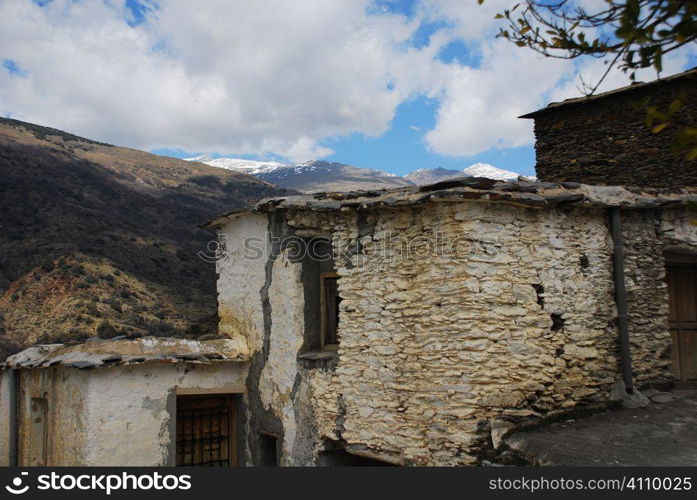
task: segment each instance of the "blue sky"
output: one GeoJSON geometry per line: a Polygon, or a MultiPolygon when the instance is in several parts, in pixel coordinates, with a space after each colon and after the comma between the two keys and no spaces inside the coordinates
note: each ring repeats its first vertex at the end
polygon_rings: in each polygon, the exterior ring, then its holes
{"type": "MultiPolygon", "coordinates": [[[[463,168],[480,161],[526,175],[534,174],[533,123],[516,117],[552,102],[580,95],[577,87],[579,75],[592,82],[605,70],[601,60],[560,61],[546,59],[494,37],[501,24],[493,16],[517,0],[488,0],[480,7],[475,0],[269,0],[264,4],[242,0],[198,0],[192,3],[157,0],[36,0],[29,2],[0,2],[0,115],[58,128],[94,139],[178,157],[208,155],[294,162],[323,159],[404,174],[419,168],[463,168]]],[[[696,65],[694,45],[672,54],[664,60],[665,76],[696,65]]],[[[603,91],[628,84],[627,76],[616,72],[606,79],[603,91]]],[[[647,71],[639,79],[656,78],[647,71]]]]}
{"type": "MultiPolygon", "coordinates": [[[[423,138],[424,133],[434,127],[438,100],[420,95],[398,105],[388,131],[376,137],[371,137],[358,133],[323,140],[322,144],[335,152],[322,159],[386,171],[395,174],[404,175],[416,169],[441,167],[452,169],[462,169],[474,163],[483,162],[526,175],[534,175],[535,154],[533,144],[513,148],[493,149],[474,155],[456,156],[438,154],[428,147],[423,138]]],[[[457,39],[450,42],[437,52],[437,58],[447,64],[456,63],[477,66],[481,63],[481,55],[467,47],[462,40],[457,39]]],[[[417,12],[419,2],[415,0],[386,0],[375,2],[374,10],[393,12],[413,20],[417,12]]],[[[417,48],[427,45],[431,36],[438,31],[448,27],[448,22],[442,21],[423,21],[407,44],[417,48]]],[[[215,156],[231,156],[208,152],[196,152],[167,149],[159,149],[152,152],[183,158],[204,154],[215,156]]],[[[238,154],[237,157],[259,160],[259,156],[238,154]]],[[[135,7],[133,13],[142,19],[142,10],[135,7]]],[[[282,157],[272,155],[264,158],[283,161],[282,157]]],[[[129,0],[129,4],[137,6],[138,2],[129,0]]]]}
{"type": "MultiPolygon", "coordinates": [[[[377,169],[400,175],[422,168],[435,168],[462,169],[476,162],[482,162],[525,175],[534,175],[535,154],[533,144],[516,148],[494,149],[472,156],[445,156],[433,152],[424,141],[422,133],[434,126],[436,106],[435,100],[420,96],[399,105],[388,131],[376,137],[370,137],[357,133],[346,136],[323,140],[322,144],[332,149],[334,153],[322,159],[358,166],[377,169]]],[[[253,155],[235,154],[222,155],[208,152],[195,152],[172,149],[154,149],[154,153],[181,158],[187,158],[209,153],[212,157],[232,156],[254,160],[258,159],[284,161],[284,158],[274,155],[261,157],[253,155]]]]}

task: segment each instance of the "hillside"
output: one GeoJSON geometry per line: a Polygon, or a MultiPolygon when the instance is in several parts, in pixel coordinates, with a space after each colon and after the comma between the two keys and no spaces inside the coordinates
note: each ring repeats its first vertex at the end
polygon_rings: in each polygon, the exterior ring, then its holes
{"type": "Polygon", "coordinates": [[[0,120],[0,356],[37,342],[83,341],[93,336],[141,335],[196,336],[216,334],[215,267],[197,256],[215,236],[197,226],[217,215],[266,196],[273,196],[289,192],[246,174],[96,142],[53,129],[7,119],[0,120]]]}

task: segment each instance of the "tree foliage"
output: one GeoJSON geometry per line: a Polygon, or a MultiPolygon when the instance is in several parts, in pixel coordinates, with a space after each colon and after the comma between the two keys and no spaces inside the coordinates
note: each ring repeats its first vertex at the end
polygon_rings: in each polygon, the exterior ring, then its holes
{"type": "Polygon", "coordinates": [[[495,16],[507,20],[507,26],[500,29],[499,36],[513,42],[518,46],[527,47],[547,57],[570,59],[586,56],[605,58],[608,65],[607,71],[600,80],[592,85],[583,85],[588,93],[595,92],[607,73],[616,66],[634,79],[636,70],[652,66],[659,74],[662,70],[663,56],[697,40],[697,0],[603,0],[592,10],[571,0],[526,0],[495,16]]]}
{"type": "Polygon", "coordinates": [[[671,102],[667,109],[661,109],[652,103],[650,98],[646,98],[637,103],[636,107],[641,110],[645,110],[645,124],[650,128],[653,133],[659,133],[666,129],[670,128],[674,130],[673,150],[677,154],[684,152],[686,160],[697,161],[697,127],[683,119],[679,113],[686,102],[688,98],[685,94],[681,94],[671,102]]]}
{"type": "MultiPolygon", "coordinates": [[[[586,6],[587,2],[578,2],[574,0],[524,0],[498,14],[496,18],[505,20],[506,25],[500,28],[498,36],[512,42],[521,47],[527,47],[547,57],[573,59],[583,56],[605,59],[607,68],[598,81],[589,84],[581,79],[581,91],[588,96],[594,94],[612,69],[617,68],[628,74],[631,80],[635,80],[636,70],[653,67],[660,76],[664,56],[684,46],[697,43],[697,0],[599,0],[593,9],[586,6]]],[[[679,96],[665,109],[660,109],[646,99],[637,105],[646,112],[646,124],[656,134],[666,129],[673,130],[675,135],[674,150],[685,153],[687,160],[697,160],[697,127],[692,123],[687,123],[679,117],[686,100],[686,96],[679,96]]],[[[477,0],[481,5],[485,0],[477,0]]]]}

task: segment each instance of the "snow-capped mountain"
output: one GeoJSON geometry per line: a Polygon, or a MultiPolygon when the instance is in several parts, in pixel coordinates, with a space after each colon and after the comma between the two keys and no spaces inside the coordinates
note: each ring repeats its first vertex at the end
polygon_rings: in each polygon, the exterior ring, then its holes
{"type": "Polygon", "coordinates": [[[476,163],[462,170],[466,175],[476,177],[484,177],[499,180],[515,180],[518,178],[519,174],[515,172],[498,168],[486,163],[476,163]]]}
{"type": "Polygon", "coordinates": [[[235,158],[214,158],[205,155],[187,159],[189,161],[196,161],[217,167],[246,173],[276,185],[303,192],[338,191],[364,190],[390,188],[416,184],[423,185],[460,177],[485,177],[498,180],[514,180],[518,178],[518,173],[498,168],[486,163],[476,163],[462,170],[440,168],[430,169],[420,169],[410,173],[403,177],[377,170],[352,166],[340,163],[315,160],[297,164],[288,164],[271,161],[260,161],[235,158]]]}
{"type": "Polygon", "coordinates": [[[187,160],[201,162],[213,166],[243,172],[279,186],[303,192],[342,191],[380,189],[398,187],[413,184],[409,181],[396,175],[377,170],[352,166],[339,163],[316,160],[298,164],[288,164],[248,160],[233,158],[220,158],[214,159],[207,156],[200,156],[187,160]]]}
{"type": "Polygon", "coordinates": [[[460,170],[448,169],[440,167],[434,169],[426,168],[416,170],[403,177],[418,185],[425,185],[456,178],[469,177],[469,175],[460,170]]]}
{"type": "Polygon", "coordinates": [[[419,169],[408,174],[404,177],[418,185],[424,185],[451,179],[465,177],[484,177],[499,180],[516,180],[520,174],[515,172],[498,168],[486,163],[476,163],[462,170],[448,169],[439,167],[434,169],[419,169]]]}
{"type": "Polygon", "coordinates": [[[185,159],[188,161],[196,161],[220,168],[231,170],[235,170],[254,175],[271,172],[275,169],[288,166],[287,164],[270,161],[261,161],[233,158],[213,158],[207,155],[203,155],[197,157],[185,159]]]}

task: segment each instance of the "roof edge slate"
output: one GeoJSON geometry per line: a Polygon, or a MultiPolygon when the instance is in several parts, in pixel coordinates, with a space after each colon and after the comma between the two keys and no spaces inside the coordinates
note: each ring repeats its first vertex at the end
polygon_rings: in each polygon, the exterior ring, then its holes
{"type": "Polygon", "coordinates": [[[574,182],[562,182],[558,183],[522,180],[516,181],[496,181],[485,178],[470,177],[450,180],[429,185],[404,187],[385,190],[319,193],[262,199],[250,208],[228,212],[201,226],[210,229],[216,229],[245,214],[291,209],[325,211],[345,210],[350,208],[363,209],[377,207],[392,207],[442,201],[461,201],[499,203],[541,208],[573,204],[600,207],[620,206],[627,208],[654,208],[684,204],[688,201],[697,201],[697,186],[673,191],[664,189],[587,185],[574,182]]]}
{"type": "Polygon", "coordinates": [[[242,362],[250,360],[250,353],[245,339],[241,337],[200,341],[180,338],[145,337],[133,340],[108,340],[98,339],[75,345],[54,344],[33,346],[9,357],[0,367],[7,369],[20,368],[45,368],[59,365],[81,369],[148,363],[198,363],[209,364],[215,362],[242,362]]]}
{"type": "Polygon", "coordinates": [[[664,78],[660,78],[647,82],[635,83],[594,95],[571,98],[558,102],[553,102],[544,107],[532,112],[517,117],[523,119],[530,119],[546,113],[555,111],[559,109],[574,105],[580,105],[600,99],[606,98],[618,94],[637,90],[651,86],[658,85],[684,78],[692,78],[697,79],[697,67],[664,78]]]}

